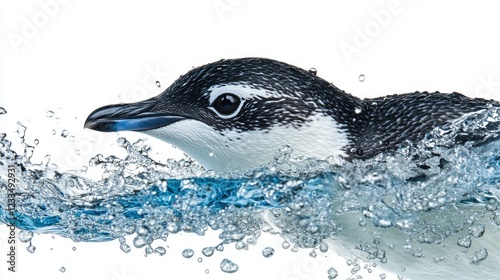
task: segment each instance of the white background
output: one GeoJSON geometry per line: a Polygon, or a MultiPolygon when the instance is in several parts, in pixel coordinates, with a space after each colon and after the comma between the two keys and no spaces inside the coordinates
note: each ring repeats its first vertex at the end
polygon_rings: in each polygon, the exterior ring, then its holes
{"type": "MultiPolygon", "coordinates": [[[[13,141],[18,120],[28,127],[26,141],[31,144],[36,138],[40,141],[32,161],[39,161],[49,153],[60,169],[79,169],[95,154],[124,154],[115,145],[117,134],[94,133],[83,129],[83,123],[88,114],[97,107],[112,103],[137,101],[159,94],[180,75],[197,66],[223,58],[255,56],[272,58],[305,68],[316,67],[319,75],[342,89],[361,97],[369,97],[420,90],[451,92],[456,91],[474,97],[499,98],[500,78],[499,1],[492,1],[297,1],[231,0],[185,1],[114,1],[41,0],[37,1],[2,1],[0,5],[0,55],[0,105],[9,113],[0,117],[0,132],[6,132],[13,141]],[[63,129],[67,129],[73,140],[59,136],[63,129]],[[51,119],[45,115],[50,109],[56,113],[51,119]],[[362,73],[366,78],[363,83],[357,79],[362,73]],[[161,89],[155,86],[157,79],[161,84],[161,89]]],[[[185,234],[173,236],[163,245],[169,246],[167,255],[143,257],[142,250],[134,249],[128,255],[120,251],[118,242],[76,244],[61,237],[35,236],[36,253],[30,254],[22,247],[18,250],[19,270],[17,274],[7,274],[5,262],[0,262],[0,279],[25,279],[37,277],[59,279],[228,279],[327,279],[326,270],[333,265],[340,272],[339,279],[346,279],[350,274],[344,260],[332,253],[311,259],[306,250],[293,254],[280,248],[281,239],[264,235],[257,246],[243,252],[234,251],[232,247],[198,263],[202,246],[217,244],[216,236],[199,237],[185,234]],[[227,256],[241,267],[234,276],[220,272],[217,265],[227,256]],[[260,255],[264,246],[274,246],[277,252],[273,258],[265,259],[260,255]],[[181,251],[188,247],[195,249],[195,256],[190,259],[181,258],[181,251]],[[58,272],[64,265],[66,273],[58,272]]],[[[178,156],[181,152],[155,140],[147,140],[154,148],[153,157],[161,161],[168,157],[178,156]]],[[[6,242],[6,229],[0,227],[0,248],[3,256],[6,242]]],[[[131,140],[145,137],[132,133],[122,133],[131,140]]],[[[378,270],[364,279],[378,279],[378,270]]]]}

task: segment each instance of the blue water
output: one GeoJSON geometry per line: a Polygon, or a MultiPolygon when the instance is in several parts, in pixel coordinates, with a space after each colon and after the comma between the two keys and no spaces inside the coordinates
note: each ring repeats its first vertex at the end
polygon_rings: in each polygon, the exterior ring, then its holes
{"type": "Polygon", "coordinates": [[[496,139],[500,132],[500,108],[493,108],[461,118],[452,124],[433,130],[419,143],[404,143],[397,152],[365,161],[346,162],[339,166],[334,159],[319,160],[296,157],[289,146],[278,150],[274,161],[256,170],[244,173],[218,174],[205,170],[189,158],[158,163],[151,159],[142,141],[131,143],[120,137],[117,144],[128,153],[125,158],[97,155],[91,159],[88,168],[101,169],[103,180],[89,180],[85,172],[62,172],[49,165],[30,162],[31,154],[37,152],[35,148],[24,143],[24,151],[11,150],[11,141],[23,140],[26,129],[21,123],[18,135],[0,134],[0,223],[15,224],[29,243],[31,233],[48,233],[67,237],[79,242],[98,242],[119,239],[122,251],[128,252],[132,247],[144,249],[147,254],[154,253],[152,242],[180,232],[193,232],[203,236],[209,230],[219,231],[220,242],[253,245],[263,231],[280,234],[284,240],[298,247],[323,249],[334,243],[366,259],[373,259],[381,263],[397,263],[401,254],[421,261],[425,255],[430,263],[440,263],[439,256],[431,252],[448,241],[449,246],[462,254],[460,266],[485,267],[488,261],[497,263],[493,256],[500,255],[495,246],[488,247],[488,240],[481,248],[470,247],[489,234],[496,238],[500,237],[500,210],[498,206],[500,195],[500,141],[496,139]],[[9,166],[15,175],[15,210],[8,206],[8,199],[13,197],[8,183],[9,166]],[[127,244],[124,237],[133,236],[133,244],[127,244]],[[369,238],[360,238],[368,233],[369,238]],[[394,240],[394,231],[399,237],[394,240]]]}

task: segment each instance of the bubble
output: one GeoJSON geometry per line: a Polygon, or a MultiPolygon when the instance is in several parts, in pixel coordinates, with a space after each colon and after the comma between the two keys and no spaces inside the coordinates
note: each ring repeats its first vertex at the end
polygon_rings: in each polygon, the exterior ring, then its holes
{"type": "Polygon", "coordinates": [[[26,243],[31,241],[33,237],[33,232],[24,230],[20,230],[18,234],[18,237],[21,242],[26,243]]]}
{"type": "Polygon", "coordinates": [[[328,274],[328,279],[333,279],[337,278],[338,274],[338,272],[335,268],[331,267],[330,267],[327,272],[328,274]]]}
{"type": "Polygon", "coordinates": [[[212,247],[206,247],[202,249],[203,256],[204,254],[207,258],[208,257],[212,256],[214,252],[214,248],[212,247]]]}
{"type": "Polygon", "coordinates": [[[157,81],[155,82],[157,87],[160,88],[161,86],[161,85],[160,81],[157,81]]]}
{"type": "Polygon", "coordinates": [[[182,255],[182,256],[186,258],[190,258],[194,255],[194,251],[193,250],[188,248],[188,249],[183,250],[182,255]]]}
{"type": "Polygon", "coordinates": [[[46,112],[46,117],[51,118],[56,114],[52,111],[50,110],[46,112]]]}
{"type": "Polygon", "coordinates": [[[310,68],[308,71],[309,74],[316,76],[317,74],[317,69],[315,68],[310,68]]]}
{"type": "Polygon", "coordinates": [[[62,267],[58,270],[63,273],[66,271],[66,268],[64,267],[62,267]]]}
{"type": "Polygon", "coordinates": [[[2,107],[0,107],[0,115],[5,114],[7,113],[6,109],[2,107]]]}
{"type": "Polygon", "coordinates": [[[235,273],[239,269],[238,265],[227,259],[222,260],[222,261],[220,265],[220,269],[224,272],[229,273],[235,273]]]}
{"type": "Polygon", "coordinates": [[[360,74],[362,75],[359,75],[358,80],[361,82],[365,81],[365,77],[366,78],[364,74],[360,74]]]}
{"type": "Polygon", "coordinates": [[[273,256],[275,252],[275,250],[271,247],[267,247],[263,249],[262,254],[264,257],[269,258],[273,256]]]}

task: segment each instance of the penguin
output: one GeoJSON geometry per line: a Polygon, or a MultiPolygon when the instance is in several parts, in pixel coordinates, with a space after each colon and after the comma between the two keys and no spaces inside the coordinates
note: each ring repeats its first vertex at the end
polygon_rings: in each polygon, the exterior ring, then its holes
{"type": "Polygon", "coordinates": [[[331,156],[338,160],[366,160],[381,153],[394,151],[405,141],[415,142],[420,140],[432,129],[446,124],[464,115],[500,105],[496,101],[470,98],[458,93],[420,92],[391,95],[377,98],[361,99],[343,91],[316,75],[315,71],[309,71],[275,60],[264,58],[240,58],[221,60],[198,67],[181,76],[169,87],[158,96],[137,103],[108,105],[97,109],[90,114],[83,125],[87,128],[103,132],[136,131],[158,138],[179,148],[209,170],[224,172],[236,170],[251,170],[272,161],[279,147],[290,146],[295,154],[313,158],[324,159],[331,156]]]}

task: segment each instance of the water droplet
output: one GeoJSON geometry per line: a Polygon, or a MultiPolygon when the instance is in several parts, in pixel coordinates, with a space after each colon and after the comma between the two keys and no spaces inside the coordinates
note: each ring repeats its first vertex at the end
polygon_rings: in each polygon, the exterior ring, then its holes
{"type": "Polygon", "coordinates": [[[50,110],[46,112],[46,116],[49,118],[51,118],[56,114],[52,111],[50,110]]]}
{"type": "Polygon", "coordinates": [[[263,249],[262,253],[264,257],[268,258],[273,256],[275,252],[275,250],[271,247],[267,247],[263,249]]]}
{"type": "Polygon", "coordinates": [[[326,243],[322,242],[319,247],[319,250],[324,253],[326,253],[328,250],[328,245],[326,243]]]}
{"type": "Polygon", "coordinates": [[[498,203],[496,199],[490,199],[485,206],[485,209],[488,211],[496,211],[498,207],[498,203]]]}
{"type": "Polygon", "coordinates": [[[194,255],[194,251],[191,249],[185,249],[184,251],[183,249],[182,256],[186,258],[190,258],[194,255]]]}
{"type": "Polygon", "coordinates": [[[18,237],[21,242],[26,243],[31,241],[33,237],[33,232],[24,230],[20,230],[18,234],[18,237]]]}
{"type": "Polygon", "coordinates": [[[177,233],[179,230],[179,225],[177,223],[173,222],[169,222],[167,225],[167,230],[172,233],[177,233]]]}
{"type": "Polygon", "coordinates": [[[356,107],[355,110],[355,114],[360,114],[362,112],[362,108],[356,107]]]}
{"type": "Polygon", "coordinates": [[[69,136],[68,138],[69,142],[74,142],[75,138],[74,136],[69,136]]]}
{"type": "Polygon", "coordinates": [[[315,250],[313,249],[309,254],[310,257],[315,258],[317,257],[317,254],[315,250]]]}
{"type": "Polygon", "coordinates": [[[248,249],[248,247],[247,243],[243,242],[244,241],[240,241],[236,243],[235,246],[236,249],[239,250],[246,249],[244,250],[248,249]]]}
{"type": "Polygon", "coordinates": [[[72,248],[73,251],[76,251],[77,249],[74,245],[72,248]]]}
{"type": "Polygon", "coordinates": [[[65,138],[69,135],[69,131],[65,129],[63,129],[61,133],[61,136],[65,138]]]}
{"type": "Polygon", "coordinates": [[[313,75],[316,76],[317,74],[317,69],[315,68],[310,68],[308,71],[308,73],[313,75]]]}
{"type": "Polygon", "coordinates": [[[203,258],[200,257],[196,260],[200,263],[203,261],[203,258]]]}
{"type": "Polygon", "coordinates": [[[159,89],[161,86],[161,85],[160,81],[156,81],[156,85],[159,89]]]}
{"type": "Polygon", "coordinates": [[[238,265],[227,259],[223,259],[220,265],[220,269],[224,272],[229,273],[233,273],[237,271],[238,271],[239,268],[238,265]]]}
{"type": "Polygon", "coordinates": [[[223,251],[224,249],[224,247],[222,243],[218,245],[217,245],[215,249],[218,251],[223,251]]]}
{"type": "Polygon", "coordinates": [[[474,253],[474,257],[472,258],[472,262],[473,264],[477,264],[482,261],[486,259],[488,255],[488,251],[484,248],[482,248],[480,249],[474,253]]]}
{"type": "Polygon", "coordinates": [[[120,248],[123,252],[128,253],[131,251],[131,247],[127,244],[125,243],[121,243],[120,246],[120,248]]]}
{"type": "Polygon", "coordinates": [[[332,267],[328,269],[328,279],[333,279],[337,278],[338,274],[338,271],[334,268],[332,267]]]}
{"type": "Polygon", "coordinates": [[[65,267],[62,267],[58,270],[63,273],[66,271],[65,267]]]}
{"type": "Polygon", "coordinates": [[[282,244],[282,248],[285,249],[291,248],[290,247],[290,243],[286,241],[285,240],[282,244]]]}
{"type": "Polygon", "coordinates": [[[462,247],[466,248],[470,248],[471,244],[472,244],[472,240],[471,240],[470,236],[462,236],[457,240],[457,244],[462,247]]]}
{"type": "Polygon", "coordinates": [[[51,130],[51,134],[54,135],[56,134],[56,131],[55,130],[51,130]]]}
{"type": "Polygon", "coordinates": [[[211,151],[209,154],[210,157],[213,157],[214,155],[213,151],[212,153],[211,151]]]}
{"type": "Polygon", "coordinates": [[[147,242],[146,238],[142,236],[136,236],[133,241],[134,246],[137,248],[141,248],[148,244],[150,242],[147,242]]]}
{"type": "Polygon", "coordinates": [[[151,245],[149,243],[145,248],[145,254],[148,255],[152,254],[154,251],[151,245]]]}
{"type": "Polygon", "coordinates": [[[158,181],[157,184],[158,187],[161,192],[166,192],[167,190],[168,183],[167,180],[162,179],[158,181]]]}
{"type": "Polygon", "coordinates": [[[469,227],[469,232],[473,237],[478,238],[480,237],[484,234],[485,230],[485,225],[481,224],[477,224],[469,227]]]}
{"type": "Polygon", "coordinates": [[[141,226],[139,227],[138,227],[136,231],[138,235],[145,236],[149,234],[150,232],[149,228],[145,226],[141,226]]]}
{"type": "Polygon", "coordinates": [[[36,247],[34,246],[30,243],[28,247],[26,248],[28,252],[32,253],[33,255],[34,251],[35,253],[36,247]]]}
{"type": "Polygon", "coordinates": [[[17,124],[18,126],[17,133],[20,138],[24,138],[26,129],[25,125],[24,127],[19,121],[17,124]]]}
{"type": "Polygon", "coordinates": [[[204,254],[207,258],[208,257],[212,256],[214,252],[214,248],[212,247],[206,247],[202,249],[203,256],[204,254]]]}
{"type": "Polygon", "coordinates": [[[359,75],[358,80],[361,82],[363,82],[365,79],[366,78],[364,74],[360,74],[362,75],[359,75]]]}
{"type": "Polygon", "coordinates": [[[80,155],[81,153],[82,152],[78,149],[77,149],[73,152],[77,155],[80,155]]]}
{"type": "Polygon", "coordinates": [[[160,255],[161,256],[165,255],[166,253],[166,249],[164,247],[160,246],[158,247],[154,250],[155,253],[160,255]]]}
{"type": "Polygon", "coordinates": [[[209,269],[206,269],[205,272],[207,274],[209,274],[210,270],[209,272],[209,269]]]}
{"type": "Polygon", "coordinates": [[[34,145],[38,145],[39,144],[39,140],[38,139],[34,139],[34,145]]]}
{"type": "Polygon", "coordinates": [[[379,276],[381,280],[382,278],[382,280],[386,279],[386,274],[385,273],[381,273],[379,276]]]}
{"type": "Polygon", "coordinates": [[[0,115],[5,114],[7,113],[6,109],[2,107],[0,107],[0,115]]]}

